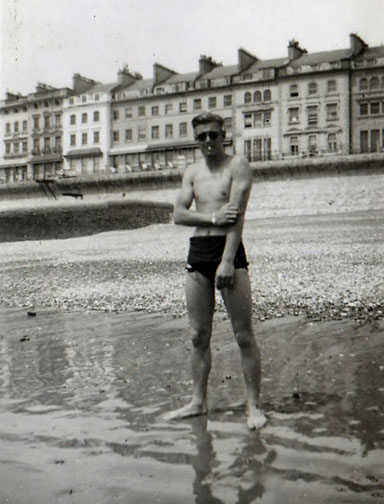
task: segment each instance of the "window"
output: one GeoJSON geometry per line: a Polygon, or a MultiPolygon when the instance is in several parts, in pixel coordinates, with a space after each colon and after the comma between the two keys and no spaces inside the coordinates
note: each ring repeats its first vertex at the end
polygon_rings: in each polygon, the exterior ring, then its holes
{"type": "Polygon", "coordinates": [[[298,138],[298,136],[291,136],[290,139],[290,153],[293,155],[297,155],[299,151],[298,138]]]}
{"type": "Polygon", "coordinates": [[[88,137],[87,133],[82,133],[82,145],[86,145],[88,142],[88,137]]]}
{"type": "Polygon", "coordinates": [[[119,118],[119,110],[113,110],[113,120],[118,120],[119,118]]]}
{"type": "Polygon", "coordinates": [[[14,132],[17,133],[19,132],[19,122],[14,122],[14,132]]]}
{"type": "Polygon", "coordinates": [[[100,96],[97,92],[94,96],[94,100],[97,101],[99,101],[100,97],[100,96]]]}
{"type": "Polygon", "coordinates": [[[232,131],[232,117],[227,117],[225,118],[224,119],[224,127],[225,131],[230,132],[232,131]]]}
{"type": "Polygon", "coordinates": [[[70,123],[71,125],[75,125],[76,123],[76,115],[72,114],[70,117],[70,123]]]}
{"type": "Polygon", "coordinates": [[[253,101],[256,103],[261,103],[262,101],[262,95],[261,91],[255,91],[255,92],[253,96],[253,101]]]}
{"type": "Polygon", "coordinates": [[[69,104],[72,105],[74,104],[74,98],[70,98],[69,100],[69,104]]]}
{"type": "Polygon", "coordinates": [[[86,103],[87,99],[86,95],[82,95],[81,97],[81,101],[82,103],[86,103]]]}
{"type": "Polygon", "coordinates": [[[146,113],[146,110],[144,105],[138,107],[138,116],[141,117],[145,117],[146,113]]]}
{"type": "Polygon", "coordinates": [[[326,116],[327,120],[336,120],[338,119],[338,115],[337,104],[326,104],[326,116]]]}
{"type": "Polygon", "coordinates": [[[33,142],[33,148],[34,152],[32,153],[38,153],[40,149],[40,146],[39,139],[34,139],[33,142]]]}
{"type": "Polygon", "coordinates": [[[27,152],[28,148],[28,143],[27,141],[23,141],[22,144],[22,152],[25,153],[27,152]]]}
{"type": "Polygon", "coordinates": [[[119,140],[119,132],[120,131],[116,130],[114,131],[113,132],[113,142],[118,142],[119,140]]]}
{"type": "Polygon", "coordinates": [[[158,116],[159,114],[159,106],[152,106],[151,111],[151,115],[154,116],[158,116]]]}
{"type": "Polygon", "coordinates": [[[60,126],[61,128],[61,115],[60,113],[56,113],[55,116],[55,126],[59,128],[60,126]]]}
{"type": "Polygon", "coordinates": [[[56,149],[60,149],[61,147],[61,136],[56,136],[55,139],[55,147],[56,149]]]}
{"type": "Polygon", "coordinates": [[[368,152],[369,148],[368,147],[368,131],[360,131],[360,149],[361,153],[365,153],[368,152]]]}
{"type": "Polygon", "coordinates": [[[251,128],[253,126],[252,121],[252,114],[244,114],[244,128],[251,128]]]}
{"type": "Polygon", "coordinates": [[[184,113],[182,112],[187,112],[187,102],[180,102],[179,105],[179,112],[184,113]]]}
{"type": "Polygon", "coordinates": [[[299,97],[299,89],[297,84],[291,84],[289,90],[289,94],[291,98],[294,98],[299,97]]]}
{"type": "Polygon", "coordinates": [[[336,152],[337,150],[337,138],[336,133],[332,133],[328,134],[328,151],[332,152],[336,152]]]}
{"type": "Polygon", "coordinates": [[[264,114],[264,123],[263,121],[264,126],[266,126],[270,125],[271,121],[271,112],[269,111],[265,111],[264,114]]]}
{"type": "Polygon", "coordinates": [[[380,102],[371,102],[370,105],[370,114],[379,114],[380,112],[380,102]]]}
{"type": "Polygon", "coordinates": [[[45,117],[44,115],[44,127],[45,129],[49,129],[50,127],[50,116],[46,115],[45,117]]]}
{"type": "Polygon", "coordinates": [[[264,102],[270,102],[272,98],[271,91],[272,90],[267,89],[265,91],[264,89],[264,94],[263,99],[264,97],[264,102]]]}
{"type": "Polygon", "coordinates": [[[315,82],[310,82],[308,85],[308,94],[311,95],[316,95],[317,93],[317,83],[315,82]]]}
{"type": "Polygon", "coordinates": [[[34,130],[39,130],[40,126],[39,125],[39,116],[35,116],[34,118],[33,116],[33,126],[34,130]]]}
{"type": "Polygon", "coordinates": [[[159,137],[159,126],[152,126],[151,133],[151,138],[154,139],[158,139],[159,137]]]}
{"type": "Polygon", "coordinates": [[[94,111],[93,114],[93,120],[94,122],[98,122],[100,119],[100,115],[99,111],[94,111]]]}
{"type": "Polygon", "coordinates": [[[299,107],[289,108],[288,111],[289,123],[291,124],[298,123],[299,121],[299,107]]]}
{"type": "Polygon", "coordinates": [[[14,154],[19,154],[19,142],[15,142],[14,145],[14,154]]]}
{"type": "Polygon", "coordinates": [[[217,100],[216,96],[212,96],[214,97],[209,97],[208,100],[208,107],[209,109],[216,108],[217,100]]]}
{"type": "Polygon", "coordinates": [[[87,113],[82,113],[82,123],[87,123],[88,119],[88,117],[87,113]]]}
{"type": "Polygon", "coordinates": [[[372,77],[370,80],[370,89],[378,89],[380,85],[378,77],[372,77]]]}
{"type": "Polygon", "coordinates": [[[172,138],[173,136],[173,125],[171,124],[166,124],[165,127],[165,137],[168,138],[172,138]]]}
{"type": "Polygon", "coordinates": [[[262,112],[257,112],[253,114],[253,125],[254,127],[258,127],[262,126],[263,122],[263,116],[262,112]]]}
{"type": "Polygon", "coordinates": [[[94,144],[98,144],[100,141],[100,132],[98,131],[94,131],[93,134],[93,142],[94,144]]]}
{"type": "Polygon", "coordinates": [[[252,101],[252,94],[250,92],[246,92],[244,95],[244,104],[250,104],[252,101]]]}
{"type": "Polygon", "coordinates": [[[311,153],[315,153],[317,150],[317,136],[315,135],[309,135],[308,138],[308,151],[311,153]]]}
{"type": "Polygon", "coordinates": [[[378,152],[380,149],[380,130],[376,129],[377,130],[371,130],[370,133],[371,152],[378,152]]]}
{"type": "Polygon", "coordinates": [[[368,103],[360,103],[360,115],[368,115],[368,103]]]}
{"type": "Polygon", "coordinates": [[[188,133],[187,128],[187,122],[183,122],[179,124],[179,135],[180,137],[184,137],[187,136],[188,133]]]}
{"type": "Polygon", "coordinates": [[[223,99],[223,103],[224,107],[228,107],[232,106],[232,95],[224,95],[223,99]]]}
{"type": "Polygon", "coordinates": [[[11,145],[8,141],[5,145],[6,147],[6,154],[10,154],[11,152],[11,145]]]}
{"type": "Polygon", "coordinates": [[[368,90],[368,80],[366,78],[362,78],[360,81],[360,91],[364,91],[368,90]]]}
{"type": "Polygon", "coordinates": [[[50,137],[45,137],[44,140],[44,150],[47,151],[50,149],[50,137]]]}
{"type": "Polygon", "coordinates": [[[71,146],[75,146],[76,144],[76,134],[71,134],[70,137],[70,144],[71,146]]]}
{"type": "Polygon", "coordinates": [[[125,110],[125,117],[128,118],[132,118],[132,107],[126,107],[125,110]]]}
{"type": "Polygon", "coordinates": [[[173,109],[173,104],[165,104],[165,115],[167,115],[171,113],[172,113],[173,109]]]}
{"type": "Polygon", "coordinates": [[[316,106],[308,106],[307,108],[308,122],[308,126],[313,126],[317,125],[318,121],[318,107],[316,106]]]}
{"type": "Polygon", "coordinates": [[[132,141],[133,138],[132,129],[126,129],[125,132],[125,141],[127,142],[132,141]]]}
{"type": "Polygon", "coordinates": [[[335,80],[329,80],[327,83],[327,93],[333,93],[337,91],[337,84],[335,80]]]}
{"type": "Polygon", "coordinates": [[[28,122],[27,124],[27,120],[23,120],[22,124],[22,128],[23,132],[27,132],[27,128],[28,130],[27,126],[28,122]]]}
{"type": "Polygon", "coordinates": [[[139,141],[143,141],[146,140],[146,130],[145,126],[142,126],[138,128],[138,139],[139,141]]]}
{"type": "Polygon", "coordinates": [[[200,99],[194,99],[193,102],[193,109],[194,111],[201,110],[202,106],[202,100],[200,99]]]}
{"type": "Polygon", "coordinates": [[[6,123],[6,134],[10,134],[11,132],[11,123],[7,122],[9,123],[6,123]]]}

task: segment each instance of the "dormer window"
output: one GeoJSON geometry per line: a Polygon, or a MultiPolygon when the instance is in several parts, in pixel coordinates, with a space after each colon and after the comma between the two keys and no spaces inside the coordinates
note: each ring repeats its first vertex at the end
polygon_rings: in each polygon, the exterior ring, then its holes
{"type": "Polygon", "coordinates": [[[293,98],[299,97],[299,89],[297,84],[291,84],[289,89],[290,97],[293,98]]]}

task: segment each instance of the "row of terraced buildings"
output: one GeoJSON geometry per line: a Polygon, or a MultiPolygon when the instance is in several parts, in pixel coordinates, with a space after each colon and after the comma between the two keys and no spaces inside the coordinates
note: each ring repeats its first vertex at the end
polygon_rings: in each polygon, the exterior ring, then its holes
{"type": "Polygon", "coordinates": [[[182,167],[197,160],[200,155],[191,126],[191,119],[203,110],[210,110],[223,116],[227,133],[224,146],[228,152],[245,156],[250,162],[308,157],[345,155],[372,152],[384,152],[384,46],[370,47],[356,34],[350,34],[350,48],[309,54],[294,40],[288,44],[288,54],[283,58],[263,60],[240,47],[237,61],[235,65],[221,65],[208,56],[201,55],[197,71],[180,74],[158,63],[154,64],[152,78],[144,78],[125,67],[118,71],[116,83],[103,84],[78,74],[73,75],[73,88],[57,88],[39,83],[34,92],[25,96],[8,92],[5,100],[0,103],[0,183],[7,183],[25,180],[37,180],[69,174],[80,176],[107,173],[126,173],[139,170],[160,170],[165,168],[182,167]]]}

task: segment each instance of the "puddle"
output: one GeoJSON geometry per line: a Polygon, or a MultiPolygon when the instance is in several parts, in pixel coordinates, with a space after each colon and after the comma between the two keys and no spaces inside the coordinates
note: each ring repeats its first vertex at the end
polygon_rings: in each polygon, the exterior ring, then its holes
{"type": "Polygon", "coordinates": [[[214,338],[220,338],[220,351],[215,352],[209,391],[210,415],[176,422],[163,422],[162,413],[187,401],[190,393],[189,351],[185,341],[186,319],[141,315],[39,311],[36,317],[28,318],[22,309],[4,310],[0,317],[0,402],[0,501],[19,504],[86,503],[106,504],[127,503],[266,504],[306,502],[315,503],[371,503],[384,501],[384,412],[383,405],[384,374],[380,368],[383,325],[362,326],[349,322],[307,324],[298,318],[267,322],[259,326],[265,377],[270,379],[263,382],[263,403],[269,419],[267,426],[258,433],[247,431],[243,407],[229,407],[243,396],[243,387],[237,352],[225,322],[217,322],[214,338]],[[282,356],[275,354],[283,336],[287,343],[282,356]],[[343,367],[329,353],[345,360],[343,367]],[[308,374],[304,363],[310,363],[312,373],[308,374]],[[31,338],[20,341],[25,334],[31,338]]]}

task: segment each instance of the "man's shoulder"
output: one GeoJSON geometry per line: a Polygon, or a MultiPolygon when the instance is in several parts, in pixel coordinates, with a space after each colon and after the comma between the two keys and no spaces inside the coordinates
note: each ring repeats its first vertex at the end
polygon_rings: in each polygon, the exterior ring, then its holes
{"type": "Polygon", "coordinates": [[[203,166],[202,162],[203,161],[199,160],[187,165],[184,172],[184,176],[190,177],[194,177],[199,171],[203,166]]]}
{"type": "Polygon", "coordinates": [[[246,158],[242,156],[238,155],[233,155],[230,164],[232,173],[235,175],[247,175],[251,173],[251,170],[248,162],[246,158]]]}

